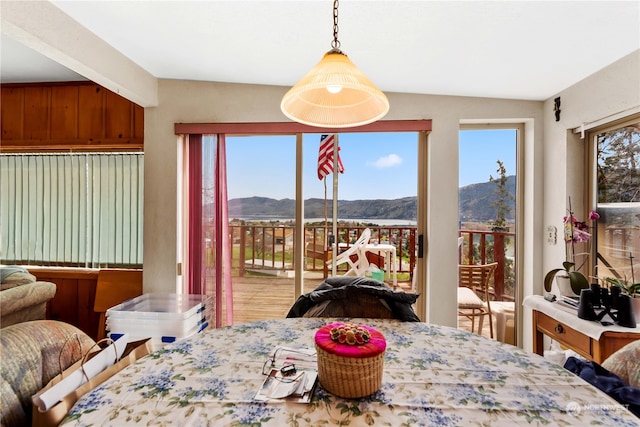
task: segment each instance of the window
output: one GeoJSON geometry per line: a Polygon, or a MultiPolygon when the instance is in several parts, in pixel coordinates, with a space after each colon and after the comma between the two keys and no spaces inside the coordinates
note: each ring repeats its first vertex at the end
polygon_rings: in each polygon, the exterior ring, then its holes
{"type": "MultiPolygon", "coordinates": [[[[315,128],[293,123],[261,124],[218,124],[204,125],[176,124],[176,133],[184,135],[185,163],[181,212],[187,220],[182,221],[182,255],[185,261],[184,288],[191,289],[197,281],[202,292],[213,296],[215,301],[216,325],[222,325],[222,300],[227,304],[224,310],[229,324],[229,314],[233,307],[233,322],[271,318],[277,310],[286,308],[269,305],[255,305],[252,301],[257,286],[243,286],[269,281],[269,292],[280,296],[290,291],[294,298],[303,293],[303,286],[310,285],[309,291],[314,288],[310,275],[305,274],[304,268],[316,269],[313,257],[305,257],[307,243],[323,242],[323,234],[306,233],[303,221],[297,222],[293,218],[323,218],[323,182],[317,178],[319,135],[315,128]],[[230,300],[231,278],[222,279],[222,274],[211,274],[203,267],[215,264],[216,254],[207,249],[215,241],[202,232],[194,232],[208,217],[203,202],[191,204],[201,196],[193,193],[200,192],[204,201],[212,172],[192,173],[204,160],[190,154],[205,142],[207,133],[224,139],[225,154],[219,156],[227,160],[228,173],[223,176],[228,182],[229,196],[230,231],[224,235],[231,237],[231,267],[222,271],[234,273],[233,296],[230,300]],[[312,195],[303,182],[314,183],[319,194],[312,195]],[[260,207],[267,197],[284,203],[260,207]],[[267,219],[263,223],[255,225],[243,223],[247,219],[267,219]],[[190,275],[191,271],[207,273],[198,277],[190,275]],[[302,203],[305,198],[313,198],[315,203],[302,203]],[[276,272],[285,269],[291,269],[293,274],[276,272]],[[310,281],[303,284],[303,276],[310,281]],[[243,198],[252,203],[241,203],[243,198]]],[[[404,138],[413,141],[414,153],[403,167],[418,169],[419,159],[426,159],[426,136],[431,127],[430,120],[400,122],[376,122],[361,129],[369,137],[361,144],[346,144],[340,154],[346,163],[349,149],[353,149],[353,161],[365,165],[373,155],[371,148],[374,139],[384,133],[405,133],[404,138]]],[[[389,179],[378,172],[380,180],[372,179],[355,189],[357,195],[368,198],[377,198],[389,179]]],[[[415,251],[404,251],[406,241],[401,239],[398,254],[398,272],[410,262],[415,265],[415,251]],[[407,254],[407,259],[400,261],[403,253],[407,254]]],[[[345,197],[348,180],[345,176],[355,177],[356,163],[348,162],[345,166],[346,173],[340,176],[343,191],[340,197],[345,197]]],[[[395,181],[397,188],[393,197],[400,197],[414,185],[415,175],[403,181],[395,181]]],[[[425,182],[418,181],[423,191],[418,190],[418,202],[427,197],[425,182]]],[[[323,267],[321,263],[314,278],[319,284],[323,276],[323,267]]],[[[358,136],[339,130],[344,142],[358,136]]],[[[387,145],[393,150],[398,149],[389,141],[387,145]]],[[[410,248],[415,249],[415,234],[410,248]]],[[[391,159],[394,165],[397,159],[394,155],[391,159]]],[[[418,213],[418,227],[422,224],[418,213]]],[[[407,280],[411,269],[406,269],[407,280]]],[[[415,204],[416,199],[407,202],[415,204]]]]}
{"type": "Polygon", "coordinates": [[[595,231],[597,274],[599,278],[612,277],[636,283],[640,280],[640,116],[634,119],[604,128],[597,129],[590,133],[590,138],[595,149],[594,174],[595,189],[594,193],[596,211],[600,214],[595,231]]]}
{"type": "Polygon", "coordinates": [[[101,267],[141,267],[143,250],[143,153],[59,153],[55,154],[23,153],[0,155],[0,262],[7,264],[96,268],[101,267]]]}

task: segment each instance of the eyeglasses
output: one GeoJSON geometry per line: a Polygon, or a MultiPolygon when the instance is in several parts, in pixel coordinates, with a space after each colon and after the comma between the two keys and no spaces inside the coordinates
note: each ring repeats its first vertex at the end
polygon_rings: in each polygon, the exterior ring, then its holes
{"type": "MultiPolygon", "coordinates": [[[[290,359],[297,359],[290,357],[285,357],[285,360],[280,364],[277,362],[285,355],[289,356],[289,353],[292,353],[309,357],[308,353],[287,348],[277,347],[264,363],[262,371],[262,375],[270,376],[282,382],[294,382],[299,379],[299,375],[295,375],[297,371],[294,363],[287,361],[290,359]],[[281,375],[277,375],[279,371],[281,375]]],[[[299,358],[304,361],[304,358],[299,358]]]]}

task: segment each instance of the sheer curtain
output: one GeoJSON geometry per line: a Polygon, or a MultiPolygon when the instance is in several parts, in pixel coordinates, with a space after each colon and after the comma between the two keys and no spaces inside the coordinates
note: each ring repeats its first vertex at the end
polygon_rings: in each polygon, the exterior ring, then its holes
{"type": "Polygon", "coordinates": [[[215,327],[233,324],[233,305],[231,271],[231,248],[229,235],[226,169],[225,137],[223,134],[211,135],[191,134],[188,139],[187,154],[187,189],[188,209],[187,220],[186,269],[185,276],[188,282],[187,287],[189,294],[204,294],[212,296],[215,302],[215,327]],[[223,310],[225,315],[223,324],[223,310]]]}

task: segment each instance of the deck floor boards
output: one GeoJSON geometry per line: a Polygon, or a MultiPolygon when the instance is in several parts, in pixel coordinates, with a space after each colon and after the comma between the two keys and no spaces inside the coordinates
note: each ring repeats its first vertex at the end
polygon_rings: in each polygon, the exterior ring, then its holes
{"type": "MultiPolygon", "coordinates": [[[[234,313],[233,324],[263,320],[285,318],[290,308],[295,303],[294,286],[294,279],[267,276],[257,277],[244,276],[246,277],[233,277],[233,307],[234,313]]],[[[322,281],[321,277],[304,279],[304,288],[303,293],[308,293],[317,287],[322,281]]],[[[459,329],[470,330],[470,321],[464,317],[459,317],[459,329]]],[[[482,335],[489,338],[489,331],[488,322],[484,321],[482,335]]],[[[410,283],[399,283],[399,287],[405,291],[409,291],[410,283]]],[[[221,318],[225,319],[224,305],[221,318]]]]}

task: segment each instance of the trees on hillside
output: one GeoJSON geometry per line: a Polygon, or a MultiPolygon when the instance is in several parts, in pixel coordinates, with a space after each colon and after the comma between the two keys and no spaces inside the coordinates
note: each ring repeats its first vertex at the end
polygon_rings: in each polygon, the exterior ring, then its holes
{"type": "Polygon", "coordinates": [[[627,126],[597,135],[598,151],[598,203],[640,202],[640,131],[634,126],[627,126]]]}
{"type": "Polygon", "coordinates": [[[496,208],[496,215],[495,219],[491,224],[492,231],[508,231],[507,217],[511,210],[509,202],[516,200],[507,187],[507,178],[506,169],[503,162],[501,160],[497,160],[498,167],[496,171],[499,177],[495,178],[490,174],[489,181],[496,184],[495,194],[497,199],[490,205],[496,208]]]}

